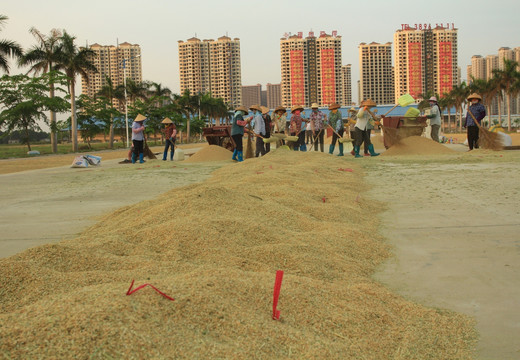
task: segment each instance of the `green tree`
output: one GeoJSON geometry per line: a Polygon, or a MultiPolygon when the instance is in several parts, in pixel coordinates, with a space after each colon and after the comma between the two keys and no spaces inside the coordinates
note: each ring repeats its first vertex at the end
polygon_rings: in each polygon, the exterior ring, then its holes
{"type": "MultiPolygon", "coordinates": [[[[16,42],[9,40],[4,39],[0,39],[0,67],[4,72],[9,73],[9,69],[10,70],[7,58],[10,57],[21,57],[23,54],[22,48],[16,42]]],[[[8,19],[8,17],[4,15],[0,15],[0,30],[8,19]]]]}
{"type": "Polygon", "coordinates": [[[466,101],[466,99],[469,94],[469,89],[464,81],[459,85],[453,87],[449,94],[451,98],[453,98],[455,109],[456,107],[456,114],[459,118],[458,127],[458,131],[462,131],[462,121],[463,107],[466,101]]]}
{"type": "MultiPolygon", "coordinates": [[[[451,133],[451,109],[455,106],[455,102],[453,98],[451,97],[449,93],[445,93],[439,100],[438,105],[439,103],[439,107],[443,110],[446,110],[448,115],[448,128],[451,133]]],[[[445,128],[444,123],[444,119],[445,118],[441,117],[443,123],[441,128],[445,128]]]]}
{"type": "Polygon", "coordinates": [[[104,98],[108,101],[110,105],[111,113],[111,117],[109,121],[109,148],[113,150],[114,136],[114,117],[120,113],[113,107],[113,102],[117,97],[116,89],[113,85],[112,79],[107,75],[105,78],[105,83],[98,93],[98,95],[104,98]]]}
{"type": "Polygon", "coordinates": [[[504,91],[506,97],[507,103],[507,107],[508,131],[511,131],[511,97],[517,95],[520,90],[520,74],[517,69],[518,67],[518,63],[510,60],[504,59],[504,69],[497,69],[493,70],[493,77],[496,84],[497,88],[504,91]]]}
{"type": "Polygon", "coordinates": [[[71,113],[72,143],[74,152],[78,152],[78,145],[76,111],[75,89],[76,79],[76,75],[81,75],[88,80],[87,71],[97,72],[97,68],[93,64],[90,59],[95,56],[95,52],[89,49],[83,48],[78,48],[75,43],[76,37],[70,35],[64,30],[61,41],[62,50],[57,64],[57,68],[64,71],[67,76],[68,82],[69,92],[71,100],[71,113]]]}
{"type": "MultiPolygon", "coordinates": [[[[48,36],[43,35],[42,33],[35,28],[31,28],[30,33],[35,37],[38,42],[38,44],[27,50],[19,60],[19,66],[25,66],[29,65],[31,66],[28,73],[34,73],[36,75],[54,70],[59,58],[61,50],[61,46],[60,42],[61,32],[53,28],[48,36]]],[[[52,153],[58,153],[57,143],[56,113],[51,110],[50,115],[51,143],[52,153]]],[[[54,87],[54,81],[52,77],[50,77],[50,97],[53,98],[55,90],[54,87]]]]}
{"type": "MultiPolygon", "coordinates": [[[[191,95],[189,89],[185,89],[182,95],[174,94],[174,100],[177,104],[180,110],[186,117],[186,119],[191,119],[198,111],[200,106],[199,99],[199,95],[191,95]]],[[[191,121],[186,120],[186,129],[187,143],[191,142],[190,141],[191,125],[191,121]]]]}
{"type": "MultiPolygon", "coordinates": [[[[12,76],[4,75],[0,80],[0,106],[3,110],[0,113],[0,128],[6,128],[8,133],[18,130],[23,131],[26,136],[24,140],[28,147],[29,151],[31,150],[29,139],[29,130],[41,130],[38,124],[38,120],[43,120],[46,124],[48,121],[45,112],[51,110],[57,112],[64,112],[69,105],[62,97],[49,97],[49,77],[52,77],[56,84],[66,85],[66,81],[65,77],[56,73],[52,72],[38,77],[29,77],[26,75],[20,75],[12,76]]],[[[56,90],[63,91],[59,86],[56,90]]]]}

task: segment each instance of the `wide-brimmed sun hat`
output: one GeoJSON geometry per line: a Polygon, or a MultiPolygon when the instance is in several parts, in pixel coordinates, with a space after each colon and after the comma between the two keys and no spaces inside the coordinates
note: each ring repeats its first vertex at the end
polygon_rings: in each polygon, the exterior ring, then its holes
{"type": "Polygon", "coordinates": [[[249,111],[246,107],[241,105],[242,106],[238,106],[235,110],[236,111],[242,111],[247,114],[249,111]]]}
{"type": "Polygon", "coordinates": [[[260,106],[261,110],[262,115],[263,114],[267,114],[268,113],[270,109],[268,107],[264,106],[260,106]]]}
{"type": "Polygon", "coordinates": [[[333,103],[329,105],[329,110],[333,110],[338,109],[341,107],[338,103],[333,103]]]}
{"type": "Polygon", "coordinates": [[[436,97],[435,96],[431,96],[433,97],[430,97],[429,101],[432,101],[437,102],[438,101],[436,97]]]}
{"type": "Polygon", "coordinates": [[[302,111],[305,109],[302,106],[298,105],[294,105],[291,109],[291,113],[292,113],[298,110],[302,111]]]}
{"type": "Polygon", "coordinates": [[[256,110],[261,112],[262,110],[260,106],[261,105],[254,104],[256,105],[252,105],[248,108],[251,110],[256,110]]]}
{"type": "Polygon", "coordinates": [[[274,111],[275,113],[278,112],[284,112],[284,113],[286,112],[286,108],[282,106],[277,106],[274,111]]]}
{"type": "Polygon", "coordinates": [[[467,99],[468,100],[474,99],[478,99],[480,102],[482,99],[482,98],[479,94],[475,93],[473,93],[469,95],[467,99]]]}
{"type": "Polygon", "coordinates": [[[134,121],[137,122],[141,122],[147,119],[146,118],[146,117],[140,114],[138,114],[134,121]]]}
{"type": "Polygon", "coordinates": [[[160,123],[167,124],[171,124],[173,123],[171,119],[167,118],[166,118],[160,123]]]}
{"type": "Polygon", "coordinates": [[[319,108],[319,105],[316,103],[314,103],[311,105],[311,109],[315,109],[319,108]]]}
{"type": "Polygon", "coordinates": [[[378,105],[373,101],[374,100],[368,99],[366,100],[365,100],[361,102],[361,106],[374,107],[378,105]]]}

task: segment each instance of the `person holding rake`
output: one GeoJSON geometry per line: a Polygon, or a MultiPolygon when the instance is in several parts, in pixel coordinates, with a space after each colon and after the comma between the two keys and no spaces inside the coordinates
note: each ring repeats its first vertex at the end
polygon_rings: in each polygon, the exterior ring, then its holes
{"type": "Polygon", "coordinates": [[[355,127],[355,140],[354,151],[356,159],[363,156],[359,154],[361,146],[364,143],[368,145],[368,150],[371,156],[378,156],[379,154],[374,151],[374,148],[370,138],[370,129],[372,128],[369,124],[370,120],[378,121],[370,110],[370,109],[376,106],[376,104],[372,99],[367,99],[362,102],[360,108],[357,114],[357,119],[355,127]]]}

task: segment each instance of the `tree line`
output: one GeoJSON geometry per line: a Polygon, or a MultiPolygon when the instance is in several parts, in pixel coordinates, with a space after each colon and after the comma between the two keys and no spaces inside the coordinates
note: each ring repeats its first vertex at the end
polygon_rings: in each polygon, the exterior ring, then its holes
{"type": "MultiPolygon", "coordinates": [[[[119,109],[127,107],[129,117],[134,118],[139,112],[148,118],[146,126],[148,133],[158,134],[164,117],[169,117],[176,125],[181,134],[184,130],[188,143],[192,132],[200,133],[206,121],[213,119],[215,122],[227,117],[229,109],[221,98],[214,98],[209,94],[192,94],[186,89],[183,94],[175,94],[159,83],[148,81],[137,83],[130,78],[126,79],[126,87],[122,85],[114,86],[110,78],[106,77],[105,84],[99,92],[92,97],[83,94],[77,97],[75,93],[76,77],[79,75],[86,79],[89,72],[99,72],[91,60],[96,55],[94,51],[77,46],[75,37],[64,31],[54,29],[47,35],[32,27],[29,31],[35,38],[37,44],[25,50],[14,41],[0,39],[0,68],[5,74],[0,79],[0,128],[5,130],[4,135],[17,131],[26,135],[21,141],[27,144],[30,151],[29,132],[41,130],[37,122],[42,121],[50,126],[52,151],[57,154],[58,132],[60,128],[70,127],[72,151],[78,152],[78,126],[83,140],[89,144],[93,137],[101,132],[109,135],[109,147],[113,148],[115,129],[125,128],[125,115],[119,109]],[[16,59],[18,66],[29,67],[27,74],[9,76],[10,68],[8,58],[16,59]],[[69,111],[71,117],[60,125],[56,120],[56,113],[63,113],[69,111]]],[[[0,30],[8,18],[0,14],[0,30]]]]}

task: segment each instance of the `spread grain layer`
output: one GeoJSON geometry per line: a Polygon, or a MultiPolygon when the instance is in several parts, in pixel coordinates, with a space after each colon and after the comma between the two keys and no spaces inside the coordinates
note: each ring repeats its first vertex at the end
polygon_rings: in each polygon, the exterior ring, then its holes
{"type": "Polygon", "coordinates": [[[473,323],[469,318],[451,312],[423,307],[395,295],[370,277],[375,268],[390,255],[388,246],[378,233],[377,213],[382,210],[382,204],[364,199],[366,188],[361,169],[354,160],[313,152],[302,153],[279,149],[263,157],[229,165],[217,170],[210,179],[201,183],[171,190],[159,198],[123,208],[107,216],[73,240],[37,247],[0,261],[0,358],[215,358],[268,359],[292,358],[367,359],[471,359],[475,342],[473,323]],[[285,271],[278,307],[281,313],[280,320],[272,320],[273,288],[276,270],[285,271]],[[170,301],[148,287],[126,296],[132,278],[137,286],[148,282],[176,300],[170,301]]]}

